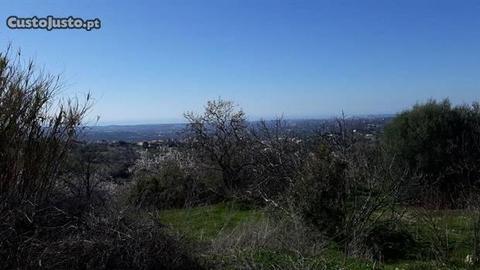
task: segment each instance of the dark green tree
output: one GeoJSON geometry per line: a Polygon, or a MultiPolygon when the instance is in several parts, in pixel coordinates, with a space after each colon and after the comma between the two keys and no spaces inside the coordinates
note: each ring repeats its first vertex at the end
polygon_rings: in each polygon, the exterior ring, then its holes
{"type": "Polygon", "coordinates": [[[461,199],[478,184],[480,173],[478,165],[480,160],[480,107],[478,103],[470,105],[453,106],[447,99],[440,102],[431,100],[423,104],[417,104],[411,109],[400,113],[386,128],[383,138],[383,142],[389,153],[395,157],[397,165],[408,169],[412,175],[416,175],[418,180],[415,184],[416,189],[411,195],[420,199],[420,202],[433,204],[438,207],[458,207],[461,199]]]}

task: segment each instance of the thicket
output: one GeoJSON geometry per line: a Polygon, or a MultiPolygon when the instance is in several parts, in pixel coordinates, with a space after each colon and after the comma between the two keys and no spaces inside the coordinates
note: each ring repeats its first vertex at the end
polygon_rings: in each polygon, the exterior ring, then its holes
{"type": "Polygon", "coordinates": [[[62,101],[57,97],[62,84],[59,78],[39,71],[32,62],[24,63],[19,53],[14,57],[8,52],[0,55],[0,268],[5,269],[199,269],[198,265],[188,254],[179,242],[165,233],[160,224],[137,215],[127,207],[117,205],[113,201],[108,204],[99,204],[97,200],[92,200],[96,185],[102,176],[99,168],[95,166],[97,156],[84,153],[73,163],[75,170],[66,170],[74,141],[82,126],[82,120],[90,106],[90,96],[84,103],[75,99],[62,101]]]}
{"type": "Polygon", "coordinates": [[[383,144],[390,155],[395,157],[395,166],[404,168],[410,172],[410,198],[413,203],[439,208],[462,208],[466,207],[466,200],[479,188],[480,170],[479,166],[480,156],[480,104],[453,106],[447,99],[439,102],[432,100],[424,104],[417,104],[413,108],[400,113],[385,129],[385,133],[383,137],[383,144]]]}

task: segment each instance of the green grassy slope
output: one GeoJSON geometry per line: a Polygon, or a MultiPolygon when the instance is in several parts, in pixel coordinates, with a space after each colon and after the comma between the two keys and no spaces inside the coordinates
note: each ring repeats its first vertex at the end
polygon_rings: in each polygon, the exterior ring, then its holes
{"type": "Polygon", "coordinates": [[[409,209],[405,220],[416,239],[425,249],[430,250],[428,240],[435,238],[445,239],[449,257],[448,262],[444,264],[436,263],[432,260],[407,260],[377,264],[365,260],[350,258],[345,258],[340,250],[333,245],[325,250],[319,256],[306,256],[280,250],[264,249],[249,249],[239,250],[234,253],[214,254],[209,253],[209,244],[213,243],[217,238],[242,225],[255,223],[263,221],[266,217],[261,210],[245,209],[233,203],[224,203],[215,205],[188,209],[168,210],[157,213],[160,221],[174,231],[180,233],[202,245],[200,255],[221,268],[232,269],[258,268],[263,269],[382,269],[392,270],[441,269],[478,269],[464,263],[465,257],[471,253],[472,240],[471,219],[468,213],[460,211],[438,211],[430,214],[431,220],[416,220],[417,212],[413,209],[409,209]],[[428,221],[434,221],[436,226],[436,232],[431,227],[428,221]]]}

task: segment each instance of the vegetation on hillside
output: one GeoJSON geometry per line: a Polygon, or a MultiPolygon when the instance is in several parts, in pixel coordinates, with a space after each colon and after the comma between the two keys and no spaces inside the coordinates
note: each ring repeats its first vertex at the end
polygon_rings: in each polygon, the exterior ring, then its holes
{"type": "Polygon", "coordinates": [[[105,181],[98,165],[99,156],[81,152],[74,158],[68,158],[74,152],[75,138],[81,127],[81,122],[90,105],[88,96],[85,104],[74,100],[62,102],[56,98],[60,85],[57,77],[47,75],[37,70],[31,61],[25,66],[20,58],[14,58],[8,53],[0,55],[0,268],[5,269],[195,269],[200,267],[177,239],[167,234],[157,222],[139,214],[128,206],[118,204],[113,200],[107,201],[92,194],[100,195],[97,183],[105,181]]]}
{"type": "Polygon", "coordinates": [[[350,126],[346,117],[337,120],[335,129],[315,134],[297,134],[284,120],[248,122],[245,113],[232,102],[219,99],[207,103],[204,113],[186,113],[187,127],[180,140],[174,142],[133,144],[122,142],[106,144],[77,141],[83,118],[91,105],[89,95],[84,104],[76,99],[63,102],[56,95],[60,85],[55,77],[46,75],[8,53],[0,55],[0,260],[2,269],[477,269],[480,261],[480,108],[478,104],[454,106],[447,100],[419,104],[395,117],[381,134],[365,134],[350,126]]]}

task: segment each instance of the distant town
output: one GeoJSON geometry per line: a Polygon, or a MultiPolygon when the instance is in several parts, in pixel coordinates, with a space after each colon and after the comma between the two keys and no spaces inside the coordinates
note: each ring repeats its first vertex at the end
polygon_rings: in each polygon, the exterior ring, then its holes
{"type": "MultiPolygon", "coordinates": [[[[84,129],[79,139],[89,142],[108,144],[136,144],[143,147],[148,148],[154,147],[159,145],[168,146],[173,146],[184,141],[185,137],[183,132],[186,128],[186,124],[182,123],[172,124],[125,125],[89,126],[84,129]]],[[[336,132],[341,118],[330,118],[326,119],[306,119],[284,120],[287,126],[287,132],[293,134],[298,137],[306,137],[316,134],[327,134],[336,132]]],[[[368,116],[349,117],[344,119],[349,131],[354,133],[358,136],[362,136],[371,140],[375,140],[382,131],[384,127],[393,117],[393,115],[374,115],[368,116]]],[[[249,124],[253,126],[258,122],[253,121],[249,124]]]]}

